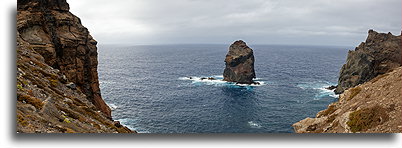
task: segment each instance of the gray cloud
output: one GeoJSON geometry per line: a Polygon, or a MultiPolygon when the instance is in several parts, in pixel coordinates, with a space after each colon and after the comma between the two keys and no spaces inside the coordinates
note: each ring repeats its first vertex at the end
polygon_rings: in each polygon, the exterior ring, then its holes
{"type": "Polygon", "coordinates": [[[252,44],[290,44],[345,45],[353,46],[358,44],[366,38],[368,29],[373,29],[383,32],[391,32],[399,35],[401,31],[401,0],[395,0],[268,0],[171,0],[167,1],[157,0],[87,0],[83,1],[69,0],[71,11],[82,19],[84,25],[88,27],[92,34],[100,43],[135,44],[165,44],[188,43],[210,43],[227,44],[238,39],[243,39],[252,44]]]}

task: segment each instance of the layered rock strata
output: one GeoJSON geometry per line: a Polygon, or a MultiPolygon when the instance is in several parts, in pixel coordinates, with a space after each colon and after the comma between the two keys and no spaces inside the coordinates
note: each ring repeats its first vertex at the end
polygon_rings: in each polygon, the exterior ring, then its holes
{"type": "Polygon", "coordinates": [[[252,80],[256,77],[254,69],[254,57],[253,50],[247,46],[245,42],[240,40],[233,43],[230,47],[225,59],[226,66],[223,75],[224,77],[223,81],[234,82],[241,84],[252,84],[257,83],[252,80]]]}
{"type": "Polygon", "coordinates": [[[104,101],[101,96],[99,85],[97,69],[98,62],[97,59],[97,43],[89,33],[88,29],[82,25],[80,19],[70,12],[68,3],[64,0],[17,0],[17,24],[18,38],[28,43],[30,47],[44,58],[45,63],[55,69],[59,69],[61,73],[65,75],[68,81],[75,83],[78,89],[82,91],[86,96],[88,100],[94,104],[96,108],[106,115],[107,117],[111,118],[111,110],[104,101]]]}
{"type": "Polygon", "coordinates": [[[349,88],[353,87],[368,81],[379,75],[389,72],[395,68],[401,66],[401,36],[395,36],[390,33],[379,33],[375,31],[371,30],[368,33],[368,37],[366,41],[362,43],[353,51],[349,51],[347,58],[346,64],[341,69],[337,88],[334,90],[338,94],[349,88]]]}
{"type": "Polygon", "coordinates": [[[17,30],[16,34],[17,38],[16,56],[17,70],[17,82],[16,86],[17,92],[16,112],[17,132],[22,133],[132,133],[133,131],[122,125],[117,121],[111,120],[111,111],[101,97],[99,86],[97,70],[97,50],[96,46],[97,42],[91,37],[87,29],[81,25],[80,19],[69,12],[69,6],[65,0],[17,0],[17,30]]]}

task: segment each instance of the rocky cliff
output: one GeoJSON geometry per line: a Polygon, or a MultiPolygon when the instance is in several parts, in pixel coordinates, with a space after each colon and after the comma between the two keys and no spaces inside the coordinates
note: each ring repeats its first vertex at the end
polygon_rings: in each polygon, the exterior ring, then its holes
{"type": "Polygon", "coordinates": [[[69,12],[69,4],[64,0],[17,0],[17,7],[17,95],[17,132],[32,133],[36,132],[45,133],[75,132],[84,133],[90,132],[99,133],[111,133],[115,132],[128,133],[132,131],[116,122],[111,119],[111,111],[102,98],[100,93],[97,69],[97,43],[90,35],[88,29],[83,26],[79,18],[69,12]]]}
{"type": "Polygon", "coordinates": [[[327,109],[318,113],[315,118],[307,118],[292,125],[294,126],[295,132],[300,133],[357,133],[355,132],[364,133],[402,133],[402,78],[402,67],[399,67],[388,73],[380,75],[365,83],[349,89],[339,96],[339,101],[329,105],[327,109]]]}
{"type": "Polygon", "coordinates": [[[367,40],[359,45],[354,51],[349,51],[346,63],[341,69],[337,88],[334,90],[338,94],[349,88],[353,87],[368,81],[379,75],[389,72],[395,68],[401,66],[401,36],[395,36],[390,33],[378,33],[370,29],[367,40]]]}
{"type": "Polygon", "coordinates": [[[255,83],[252,78],[256,78],[255,72],[254,69],[254,59],[253,50],[247,46],[245,42],[240,40],[233,43],[230,47],[225,60],[226,66],[224,70],[223,77],[224,75],[224,81],[240,83],[241,84],[251,84],[255,83]]]}
{"type": "Polygon", "coordinates": [[[338,85],[335,92],[340,94],[338,102],[330,104],[327,109],[318,113],[315,118],[307,118],[292,125],[296,133],[353,133],[357,132],[370,133],[402,133],[402,106],[402,83],[401,79],[402,75],[401,58],[401,36],[395,36],[390,33],[380,33],[370,30],[366,42],[362,43],[353,51],[349,51],[346,64],[341,68],[338,85]]]}

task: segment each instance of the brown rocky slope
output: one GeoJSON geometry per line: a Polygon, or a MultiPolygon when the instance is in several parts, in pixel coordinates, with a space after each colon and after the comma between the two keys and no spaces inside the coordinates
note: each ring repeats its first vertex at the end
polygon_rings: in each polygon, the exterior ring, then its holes
{"type": "Polygon", "coordinates": [[[402,133],[402,79],[402,67],[399,67],[388,73],[378,76],[370,81],[347,90],[339,96],[339,101],[329,105],[327,109],[318,113],[315,118],[307,118],[292,125],[294,126],[295,132],[300,133],[354,133],[358,132],[363,133],[402,133]]]}
{"type": "Polygon", "coordinates": [[[17,85],[17,132],[24,133],[129,133],[134,132],[117,122],[111,120],[111,111],[102,98],[100,93],[97,69],[97,50],[96,46],[97,42],[92,38],[87,29],[81,24],[80,19],[70,12],[68,3],[64,0],[17,0],[17,85]]]}
{"type": "Polygon", "coordinates": [[[370,29],[366,42],[361,43],[355,50],[349,52],[346,63],[340,71],[339,81],[335,93],[341,93],[338,101],[329,105],[327,109],[318,113],[315,118],[307,118],[292,125],[296,133],[349,133],[353,132],[374,133],[402,133],[402,121],[401,117],[402,113],[402,102],[401,75],[402,71],[401,64],[401,36],[395,36],[390,33],[378,33],[370,29]]]}

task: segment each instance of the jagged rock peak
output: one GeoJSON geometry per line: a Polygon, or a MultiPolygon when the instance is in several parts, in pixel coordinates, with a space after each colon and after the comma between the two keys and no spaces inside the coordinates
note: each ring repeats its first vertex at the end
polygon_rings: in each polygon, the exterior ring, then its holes
{"type": "Polygon", "coordinates": [[[225,61],[226,67],[223,74],[224,78],[224,81],[232,82],[236,82],[242,84],[251,84],[255,83],[252,78],[256,78],[255,72],[254,69],[254,57],[253,50],[249,47],[247,45],[244,41],[240,40],[235,42],[229,47],[228,55],[227,53],[225,61]]]}
{"type": "Polygon", "coordinates": [[[335,91],[338,95],[347,89],[358,85],[368,81],[379,75],[384,74],[388,72],[397,67],[401,66],[401,36],[395,36],[390,33],[379,33],[373,30],[368,30],[368,36],[365,42],[361,43],[354,51],[349,51],[347,58],[346,64],[341,68],[337,87],[335,91]]]}
{"type": "Polygon", "coordinates": [[[69,11],[69,4],[65,1],[67,0],[18,0],[17,3],[17,9],[19,10],[38,11],[54,10],[65,11],[69,11]]]}

